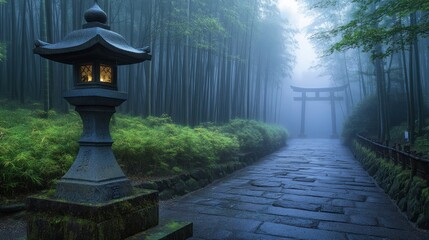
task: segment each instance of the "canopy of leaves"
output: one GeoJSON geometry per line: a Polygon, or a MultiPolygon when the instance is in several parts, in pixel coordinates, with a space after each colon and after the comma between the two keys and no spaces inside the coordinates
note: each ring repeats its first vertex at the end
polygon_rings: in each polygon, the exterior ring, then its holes
{"type": "Polygon", "coordinates": [[[388,46],[382,56],[389,55],[403,45],[409,43],[417,36],[427,36],[429,33],[429,17],[428,13],[429,7],[429,2],[426,0],[354,0],[349,3],[352,7],[351,14],[352,18],[346,23],[326,32],[319,33],[317,36],[323,38],[329,37],[333,38],[339,36],[340,40],[329,49],[330,53],[347,49],[352,48],[362,47],[364,51],[372,51],[376,45],[384,45],[388,46]],[[420,17],[416,25],[408,24],[407,18],[410,14],[418,12],[420,17]]]}

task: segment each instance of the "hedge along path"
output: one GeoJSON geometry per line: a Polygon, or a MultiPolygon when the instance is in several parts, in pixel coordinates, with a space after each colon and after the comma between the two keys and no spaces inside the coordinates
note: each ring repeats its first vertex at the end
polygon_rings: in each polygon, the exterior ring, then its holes
{"type": "MultiPolygon", "coordinates": [[[[273,150],[285,144],[287,133],[285,129],[255,121],[235,119],[230,122],[220,126],[209,124],[205,126],[190,127],[173,124],[171,118],[167,116],[142,118],[116,114],[111,123],[112,137],[114,141],[113,150],[118,161],[127,176],[134,175],[149,177],[168,176],[180,174],[202,167],[222,165],[235,160],[237,152],[252,150],[262,152],[267,149],[273,150]]],[[[68,114],[58,114],[51,111],[49,119],[41,118],[40,111],[13,107],[8,108],[0,106],[0,201],[7,201],[16,197],[20,198],[26,195],[54,186],[57,179],[63,176],[72,163],[77,153],[79,136],[82,131],[81,121],[75,111],[68,114]]]]}
{"type": "Polygon", "coordinates": [[[382,189],[395,201],[398,206],[412,222],[415,222],[418,227],[425,229],[429,229],[429,186],[427,181],[417,176],[413,175],[411,170],[403,169],[401,166],[381,157],[377,157],[376,153],[365,147],[356,141],[354,141],[352,148],[356,158],[361,162],[364,168],[377,182],[382,189]]]}

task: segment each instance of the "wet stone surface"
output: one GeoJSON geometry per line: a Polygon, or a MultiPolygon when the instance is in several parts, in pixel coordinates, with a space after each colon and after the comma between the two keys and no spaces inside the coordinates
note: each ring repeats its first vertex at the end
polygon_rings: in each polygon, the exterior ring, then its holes
{"type": "MultiPolygon", "coordinates": [[[[194,225],[194,240],[223,239],[242,240],[328,239],[363,240],[399,239],[420,240],[429,239],[429,233],[415,229],[383,192],[374,183],[346,147],[342,146],[339,140],[325,139],[296,139],[290,141],[288,146],[256,163],[193,193],[168,201],[160,202],[160,218],[162,222],[170,219],[192,221],[194,225]]],[[[0,239],[25,239],[26,226],[23,214],[4,217],[0,216],[0,239]]]]}
{"type": "Polygon", "coordinates": [[[194,225],[194,239],[206,240],[211,239],[268,239],[343,239],[347,240],[364,239],[429,239],[429,233],[414,228],[384,193],[376,185],[348,150],[339,140],[325,139],[294,139],[289,142],[288,146],[255,164],[188,195],[161,203],[160,219],[171,218],[192,221],[194,225]]]}

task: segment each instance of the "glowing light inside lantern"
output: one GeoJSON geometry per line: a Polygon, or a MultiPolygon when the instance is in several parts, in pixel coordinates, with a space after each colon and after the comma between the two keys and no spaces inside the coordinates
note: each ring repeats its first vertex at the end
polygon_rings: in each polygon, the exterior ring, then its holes
{"type": "Polygon", "coordinates": [[[111,67],[107,65],[101,64],[100,67],[100,82],[107,83],[112,83],[112,69],[111,67]]]}
{"type": "Polygon", "coordinates": [[[80,66],[80,81],[83,82],[91,82],[93,81],[93,77],[92,76],[93,70],[92,65],[84,65],[80,66]]]}

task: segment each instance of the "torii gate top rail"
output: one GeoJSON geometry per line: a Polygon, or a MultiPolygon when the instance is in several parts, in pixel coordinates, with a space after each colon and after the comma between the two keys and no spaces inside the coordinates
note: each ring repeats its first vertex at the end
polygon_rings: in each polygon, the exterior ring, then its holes
{"type": "Polygon", "coordinates": [[[300,92],[302,97],[294,97],[294,101],[302,101],[301,116],[301,123],[300,136],[303,137],[305,136],[305,113],[306,101],[331,101],[331,109],[332,131],[332,137],[338,137],[336,125],[336,120],[335,101],[340,101],[344,99],[343,97],[339,96],[335,96],[335,92],[344,91],[347,95],[346,89],[349,85],[345,85],[341,86],[334,87],[316,88],[307,88],[292,86],[291,87],[294,92],[300,92]],[[307,93],[314,93],[314,96],[307,96],[307,93]],[[329,93],[329,95],[325,95],[324,93],[329,93]],[[324,96],[321,96],[321,92],[324,96]]]}
{"type": "Polygon", "coordinates": [[[296,92],[330,92],[334,91],[335,92],[340,91],[344,91],[347,87],[348,86],[346,83],[346,85],[334,87],[315,88],[307,88],[292,86],[290,87],[296,92]]]}

